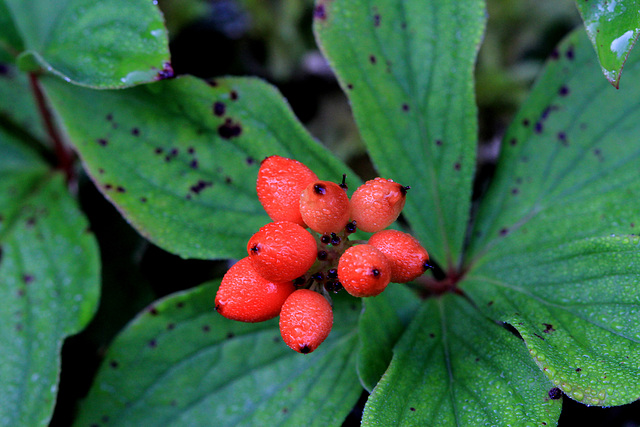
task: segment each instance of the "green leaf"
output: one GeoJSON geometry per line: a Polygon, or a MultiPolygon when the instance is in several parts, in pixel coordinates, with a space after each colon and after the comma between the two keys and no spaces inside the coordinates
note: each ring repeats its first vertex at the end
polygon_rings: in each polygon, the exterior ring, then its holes
{"type": "Polygon", "coordinates": [[[577,7],[583,19],[587,33],[597,53],[602,71],[611,84],[618,89],[622,70],[631,50],[635,44],[640,34],[640,0],[622,0],[618,1],[604,0],[586,1],[576,0],[577,7]]]}
{"type": "MultiPolygon", "coordinates": [[[[598,67],[584,31],[573,34],[562,44],[505,136],[502,152],[491,188],[481,204],[470,249],[471,257],[466,279],[461,287],[485,313],[495,319],[511,323],[520,332],[536,361],[554,383],[574,399],[590,405],[620,405],[640,398],[640,290],[637,285],[640,274],[640,245],[635,234],[640,223],[640,182],[638,178],[640,124],[637,119],[640,109],[640,85],[635,84],[619,92],[612,91],[596,72],[598,67]]],[[[640,80],[640,60],[630,60],[626,68],[630,81],[640,80]]]]}
{"type": "Polygon", "coordinates": [[[438,299],[429,299],[422,306],[411,325],[394,349],[394,357],[388,370],[369,398],[363,417],[363,425],[426,425],[430,426],[529,425],[556,425],[562,401],[550,399],[548,393],[552,386],[531,360],[520,340],[498,325],[484,317],[464,299],[451,294],[438,299]]]}
{"type": "Polygon", "coordinates": [[[43,82],[67,132],[96,184],[141,234],[160,246],[183,257],[206,258],[238,258],[246,256],[246,241],[269,220],[258,200],[255,187],[259,163],[264,157],[275,154],[292,157],[305,163],[322,179],[339,181],[345,172],[350,176],[350,184],[357,180],[347,167],[314,141],[295,118],[279,93],[261,80],[239,78],[219,79],[210,84],[192,77],[184,77],[121,91],[93,91],[68,85],[55,79],[47,79],[43,82]]]}
{"type": "Polygon", "coordinates": [[[315,31],[320,44],[335,71],[350,101],[361,133],[376,167],[382,176],[411,186],[404,212],[418,238],[444,268],[458,266],[469,215],[477,138],[477,111],[474,100],[473,70],[486,19],[484,2],[480,0],[450,2],[398,1],[390,0],[376,1],[318,0],[315,10],[315,31]]]}
{"type": "Polygon", "coordinates": [[[11,18],[23,42],[25,50],[19,58],[21,64],[37,63],[41,67],[65,80],[79,85],[100,88],[120,88],[153,81],[172,74],[169,63],[168,36],[161,13],[154,2],[146,0],[105,0],[97,2],[90,0],[69,0],[64,2],[44,0],[4,0],[11,18]]]}
{"type": "Polygon", "coordinates": [[[161,425],[210,425],[213,419],[216,426],[243,425],[339,426],[358,399],[361,389],[355,371],[356,322],[359,309],[353,298],[334,299],[335,322],[330,337],[311,355],[301,355],[288,348],[281,339],[277,319],[255,324],[240,323],[223,318],[213,310],[216,288],[215,284],[207,284],[195,289],[170,296],[156,303],[140,315],[118,336],[109,350],[88,396],[81,406],[76,425],[81,426],[99,424],[105,420],[120,426],[161,425]]]}
{"type": "Polygon", "coordinates": [[[419,305],[420,301],[416,294],[405,286],[400,284],[391,284],[383,293],[375,297],[362,299],[364,309],[359,321],[359,338],[360,344],[357,365],[359,377],[364,387],[371,392],[386,370],[392,358],[392,349],[413,317],[419,305]]]}
{"type": "MultiPolygon", "coordinates": [[[[44,130],[34,97],[29,84],[29,77],[18,70],[15,66],[6,64],[4,69],[4,73],[0,72],[0,123],[3,128],[21,136],[24,141],[35,138],[39,141],[47,141],[48,137],[44,130]]],[[[35,141],[29,141],[35,143],[35,141]]]]}
{"type": "Polygon", "coordinates": [[[0,63],[7,62],[12,64],[15,58],[24,48],[20,37],[12,20],[5,0],[0,0],[0,63]]]}
{"type": "Polygon", "coordinates": [[[31,425],[48,425],[56,399],[60,366],[60,351],[64,337],[78,332],[89,322],[97,306],[99,294],[99,257],[96,243],[92,235],[87,232],[88,223],[68,193],[62,175],[52,173],[36,156],[4,133],[0,134],[0,251],[0,298],[3,302],[0,306],[0,339],[3,344],[0,358],[0,426],[31,425]]]}

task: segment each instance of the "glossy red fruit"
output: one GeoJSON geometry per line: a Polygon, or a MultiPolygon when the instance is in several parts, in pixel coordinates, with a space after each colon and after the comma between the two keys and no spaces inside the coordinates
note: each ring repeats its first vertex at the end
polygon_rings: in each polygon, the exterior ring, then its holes
{"type": "Polygon", "coordinates": [[[350,212],[350,206],[349,199],[344,189],[335,183],[327,181],[316,181],[309,184],[302,193],[299,200],[300,212],[304,221],[310,228],[319,233],[323,234],[338,233],[344,229],[349,220],[350,212]]]}
{"type": "Polygon", "coordinates": [[[378,177],[363,184],[354,192],[351,198],[351,218],[356,221],[358,229],[368,232],[377,232],[387,227],[397,219],[403,208],[405,203],[408,188],[391,180],[378,177]]]}
{"type": "Polygon", "coordinates": [[[308,184],[318,179],[315,173],[299,161],[275,155],[266,158],[262,161],[259,169],[256,187],[259,200],[267,213],[273,221],[290,221],[305,227],[305,225],[299,210],[299,203],[300,195],[308,184]]]}
{"type": "Polygon", "coordinates": [[[391,268],[387,259],[383,253],[374,247],[368,244],[360,244],[362,245],[353,246],[346,250],[339,259],[338,268],[338,279],[344,288],[350,294],[357,297],[366,297],[378,295],[383,291],[390,282],[391,272],[391,268]]]}
{"type": "Polygon", "coordinates": [[[376,233],[369,239],[368,244],[372,245],[382,252],[390,262],[391,272],[391,282],[400,283],[405,283],[413,280],[423,274],[426,270],[430,268],[428,252],[424,248],[412,235],[395,230],[384,230],[376,233]]]}
{"type": "Polygon", "coordinates": [[[256,271],[267,280],[276,281],[282,281],[293,280],[305,274],[314,263],[317,256],[317,246],[316,241],[309,231],[298,224],[286,221],[267,223],[256,233],[250,239],[247,246],[247,251],[256,271]]]}
{"type": "Polygon", "coordinates": [[[313,352],[328,336],[333,324],[333,314],[331,305],[322,295],[314,291],[306,289],[301,289],[292,293],[285,302],[280,313],[280,329],[282,337],[286,344],[295,351],[305,354],[313,352]]]}
{"type": "Polygon", "coordinates": [[[266,280],[256,272],[250,259],[247,257],[240,260],[229,269],[223,278],[215,299],[215,305],[216,311],[226,318],[244,322],[261,322],[276,317],[280,312],[282,306],[287,298],[294,292],[295,288],[292,281],[282,282],[274,282],[266,280]]]}

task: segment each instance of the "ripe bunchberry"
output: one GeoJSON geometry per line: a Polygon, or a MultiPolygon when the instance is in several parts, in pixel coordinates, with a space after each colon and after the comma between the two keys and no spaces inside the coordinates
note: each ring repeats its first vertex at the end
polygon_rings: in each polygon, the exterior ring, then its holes
{"type": "Polygon", "coordinates": [[[391,268],[387,259],[383,253],[374,247],[368,244],[362,244],[360,245],[352,246],[343,253],[339,260],[338,267],[338,278],[343,287],[350,294],[357,297],[365,297],[378,295],[384,290],[390,281],[391,273],[391,268]]]}
{"type": "Polygon", "coordinates": [[[391,180],[377,177],[373,180],[368,181],[355,190],[351,198],[351,218],[355,220],[358,228],[366,232],[376,232],[385,228],[394,222],[398,217],[404,206],[406,198],[406,193],[409,188],[401,185],[391,180]]]}
{"type": "Polygon", "coordinates": [[[298,161],[274,155],[266,158],[262,162],[259,169],[256,188],[259,200],[267,213],[273,221],[290,221],[305,226],[301,215],[299,205],[300,195],[309,183],[316,181],[319,177],[306,166],[298,161]]]}
{"type": "Polygon", "coordinates": [[[335,233],[342,231],[349,220],[350,210],[349,199],[344,189],[337,184],[327,181],[314,181],[305,188],[300,197],[300,212],[305,223],[316,232],[324,234],[335,233]]]}
{"type": "Polygon", "coordinates": [[[273,282],[265,279],[256,272],[250,259],[247,257],[242,259],[232,266],[224,276],[215,298],[215,308],[223,316],[230,319],[245,322],[261,322],[276,317],[280,312],[282,306],[287,298],[294,292],[295,288],[292,281],[280,282],[273,282]]]}
{"type": "Polygon", "coordinates": [[[333,314],[331,306],[324,296],[314,291],[307,289],[300,289],[292,293],[285,302],[280,313],[280,329],[282,337],[286,344],[295,351],[305,354],[313,351],[326,339],[330,332],[333,324],[333,314]]]}
{"type": "Polygon", "coordinates": [[[417,240],[412,235],[395,230],[382,230],[372,235],[368,243],[382,252],[388,258],[391,268],[391,281],[397,283],[405,283],[415,279],[424,273],[428,269],[432,267],[429,264],[429,256],[427,252],[417,240]]]}
{"type": "Polygon", "coordinates": [[[256,233],[250,239],[247,246],[247,251],[256,271],[267,280],[276,281],[293,280],[305,274],[314,263],[317,256],[317,246],[316,241],[309,231],[298,224],[286,221],[267,223],[256,233]]]}

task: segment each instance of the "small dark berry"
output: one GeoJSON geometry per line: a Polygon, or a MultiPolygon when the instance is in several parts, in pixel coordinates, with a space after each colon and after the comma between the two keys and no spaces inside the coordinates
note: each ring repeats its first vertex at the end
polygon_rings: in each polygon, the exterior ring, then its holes
{"type": "Polygon", "coordinates": [[[323,272],[317,272],[311,276],[312,279],[318,282],[320,282],[324,280],[324,275],[321,273],[323,272]]]}
{"type": "Polygon", "coordinates": [[[350,234],[355,232],[357,228],[356,223],[356,221],[351,221],[353,222],[348,223],[345,228],[346,232],[350,234]]]}
{"type": "Polygon", "coordinates": [[[337,269],[335,268],[331,268],[333,269],[329,269],[327,273],[327,276],[332,279],[336,279],[338,277],[337,273],[337,269]]]}
{"type": "Polygon", "coordinates": [[[334,233],[331,233],[331,244],[334,246],[336,246],[340,244],[341,240],[341,238],[334,233]]]}
{"type": "Polygon", "coordinates": [[[318,259],[322,261],[327,259],[328,255],[326,251],[319,251],[317,257],[318,259]]]}
{"type": "Polygon", "coordinates": [[[331,237],[328,235],[323,235],[320,239],[323,244],[327,244],[331,243],[331,237]]]}

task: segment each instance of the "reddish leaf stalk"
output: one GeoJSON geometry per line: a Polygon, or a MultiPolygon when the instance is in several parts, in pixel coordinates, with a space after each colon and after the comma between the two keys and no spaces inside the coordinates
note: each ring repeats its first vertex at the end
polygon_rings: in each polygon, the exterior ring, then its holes
{"type": "Polygon", "coordinates": [[[36,74],[30,72],[30,85],[35,98],[39,113],[44,123],[47,133],[51,139],[57,161],[56,168],[62,171],[65,175],[67,183],[71,182],[74,176],[73,169],[73,152],[65,145],[51,114],[41,87],[36,74]]]}

